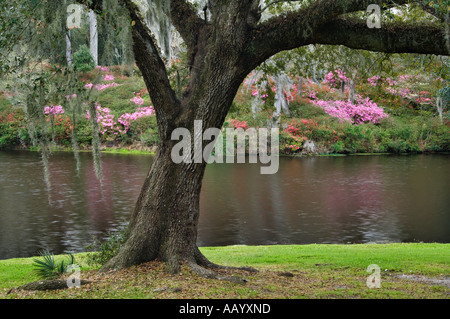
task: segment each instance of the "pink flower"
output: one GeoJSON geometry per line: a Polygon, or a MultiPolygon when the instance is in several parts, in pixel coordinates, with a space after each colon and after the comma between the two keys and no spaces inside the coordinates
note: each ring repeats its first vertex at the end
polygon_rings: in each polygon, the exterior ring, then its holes
{"type": "Polygon", "coordinates": [[[118,84],[114,82],[106,84],[98,84],[94,86],[95,89],[101,91],[105,90],[106,89],[111,87],[115,87],[119,85],[118,84]]]}
{"type": "Polygon", "coordinates": [[[115,79],[113,75],[109,74],[107,74],[106,76],[105,74],[104,81],[113,81],[115,79]]]}
{"type": "Polygon", "coordinates": [[[131,113],[126,113],[121,115],[121,116],[118,120],[118,122],[124,126],[124,130],[122,130],[126,133],[128,131],[132,121],[135,121],[140,118],[147,116],[151,116],[154,114],[154,110],[152,106],[148,106],[150,107],[146,107],[138,108],[137,107],[136,112],[129,114],[131,113]]]}
{"type": "Polygon", "coordinates": [[[231,125],[233,125],[236,129],[241,128],[245,129],[244,130],[248,129],[248,126],[247,121],[241,121],[234,119],[230,119],[230,121],[229,121],[231,125]]]}
{"type": "Polygon", "coordinates": [[[64,114],[65,112],[61,105],[55,105],[50,107],[48,106],[44,108],[44,113],[47,114],[57,115],[58,114],[64,114]]]}
{"type": "Polygon", "coordinates": [[[101,71],[106,72],[108,71],[108,67],[106,66],[97,66],[96,69],[100,69],[101,71]]]}
{"type": "Polygon", "coordinates": [[[311,99],[315,99],[317,98],[316,93],[315,91],[311,91],[308,93],[308,97],[311,99]]]}
{"type": "Polygon", "coordinates": [[[313,101],[312,103],[322,108],[327,113],[331,116],[338,118],[343,121],[348,121],[357,124],[368,122],[378,123],[382,119],[389,116],[388,114],[384,113],[384,110],[375,103],[368,98],[357,97],[356,103],[354,104],[350,101],[342,101],[338,100],[322,101],[324,100],[313,101]]]}
{"type": "Polygon", "coordinates": [[[338,69],[334,71],[335,72],[331,71],[325,75],[323,83],[328,83],[330,86],[335,87],[341,82],[348,82],[349,80],[347,77],[345,72],[340,69],[338,69]]]}
{"type": "Polygon", "coordinates": [[[144,104],[144,100],[143,98],[139,96],[136,96],[133,98],[129,100],[131,101],[137,105],[142,105],[144,104]]]}
{"type": "Polygon", "coordinates": [[[370,78],[367,79],[370,84],[374,86],[378,85],[377,84],[377,82],[381,77],[379,75],[375,75],[377,76],[374,76],[370,78]]]}

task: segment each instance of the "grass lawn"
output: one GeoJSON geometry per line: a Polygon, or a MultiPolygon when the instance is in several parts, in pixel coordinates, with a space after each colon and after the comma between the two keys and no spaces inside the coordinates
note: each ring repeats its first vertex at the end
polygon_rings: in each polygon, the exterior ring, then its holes
{"type": "Polygon", "coordinates": [[[201,278],[184,268],[180,274],[168,274],[161,263],[153,262],[115,272],[99,273],[96,268],[87,264],[87,254],[76,254],[76,261],[82,266],[81,279],[91,282],[78,288],[39,292],[13,289],[38,279],[33,272],[33,263],[32,258],[0,260],[0,298],[15,299],[27,298],[64,299],[131,299],[236,299],[240,298],[251,299],[340,299],[344,298],[381,299],[389,298],[398,299],[450,299],[450,244],[430,244],[414,243],[409,244],[326,245],[241,246],[211,247],[201,248],[202,252],[215,263],[232,266],[250,266],[257,269],[257,274],[234,270],[220,271],[225,276],[238,276],[245,280],[238,282],[201,278]],[[367,272],[367,267],[373,263],[380,267],[380,288],[368,288],[367,279],[372,273],[367,272]]]}

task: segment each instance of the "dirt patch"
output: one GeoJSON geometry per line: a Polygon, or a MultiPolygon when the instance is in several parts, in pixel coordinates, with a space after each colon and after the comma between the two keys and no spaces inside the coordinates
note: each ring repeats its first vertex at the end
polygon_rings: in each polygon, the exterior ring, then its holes
{"type": "Polygon", "coordinates": [[[437,278],[430,278],[425,276],[417,275],[410,275],[402,274],[395,277],[402,279],[417,281],[422,283],[434,285],[441,285],[450,288],[450,277],[445,277],[441,279],[437,278]]]}

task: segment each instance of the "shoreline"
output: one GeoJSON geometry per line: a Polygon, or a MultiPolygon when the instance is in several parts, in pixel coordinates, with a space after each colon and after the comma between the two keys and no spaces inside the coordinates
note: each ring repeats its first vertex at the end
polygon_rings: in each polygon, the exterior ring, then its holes
{"type": "MultiPolygon", "coordinates": [[[[335,157],[358,156],[384,156],[389,155],[398,156],[421,155],[450,155],[449,151],[420,151],[415,152],[406,152],[402,153],[390,152],[369,152],[365,153],[361,152],[349,153],[299,153],[293,154],[279,153],[278,157],[296,158],[319,157],[335,157]]],[[[102,145],[99,152],[106,154],[140,155],[155,155],[158,147],[133,147],[133,145],[127,147],[121,146],[110,146],[102,145]]],[[[39,152],[39,148],[27,147],[15,147],[17,148],[4,149],[0,149],[0,151],[20,151],[39,152]]],[[[50,150],[53,152],[73,152],[73,149],[68,147],[56,146],[50,150]]],[[[89,153],[93,151],[92,148],[84,148],[77,151],[81,153],[89,153]]]]}

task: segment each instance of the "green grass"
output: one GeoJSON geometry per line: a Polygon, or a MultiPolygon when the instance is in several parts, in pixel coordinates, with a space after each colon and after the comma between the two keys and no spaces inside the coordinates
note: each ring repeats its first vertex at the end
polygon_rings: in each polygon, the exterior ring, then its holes
{"type": "Polygon", "coordinates": [[[450,244],[431,244],[413,243],[408,244],[323,245],[248,246],[205,247],[200,249],[212,262],[232,266],[250,266],[258,269],[259,273],[249,273],[242,271],[224,271],[223,275],[237,275],[246,278],[248,283],[244,284],[199,277],[184,267],[180,274],[166,274],[163,263],[153,262],[112,273],[99,273],[95,267],[89,266],[86,262],[86,254],[75,254],[76,262],[82,266],[81,279],[90,280],[91,284],[79,288],[42,292],[29,292],[11,289],[38,279],[33,272],[32,258],[13,259],[0,261],[0,298],[92,298],[150,298],[154,299],[187,298],[219,298],[223,299],[246,298],[266,299],[299,298],[317,299],[324,298],[392,298],[396,299],[419,298],[448,299],[450,295],[449,281],[450,269],[450,244]],[[368,288],[366,282],[368,276],[367,267],[371,264],[377,264],[381,269],[381,288],[373,289],[368,288]],[[280,272],[290,272],[291,277],[280,276],[280,272]]]}
{"type": "Polygon", "coordinates": [[[360,273],[365,273],[367,268],[371,264],[378,264],[384,271],[410,273],[437,276],[444,274],[450,275],[450,245],[446,244],[371,244],[349,245],[326,245],[322,244],[314,245],[258,246],[233,246],[213,248],[203,248],[202,251],[210,258],[219,264],[250,265],[256,267],[277,267],[288,270],[297,267],[308,270],[315,269],[319,266],[332,269],[346,267],[360,273]]]}

